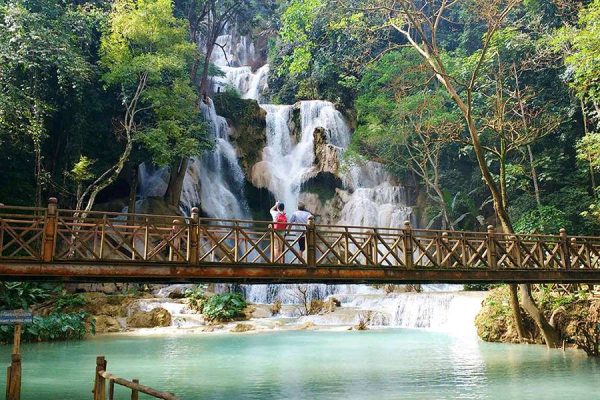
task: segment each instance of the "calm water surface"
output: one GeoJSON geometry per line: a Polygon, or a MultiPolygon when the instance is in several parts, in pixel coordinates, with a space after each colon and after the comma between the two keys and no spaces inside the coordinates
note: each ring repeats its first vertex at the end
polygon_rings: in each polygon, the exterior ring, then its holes
{"type": "MultiPolygon", "coordinates": [[[[23,400],[71,400],[90,399],[96,355],[106,355],[109,371],[125,378],[139,378],[142,383],[175,393],[183,399],[538,399],[553,400],[600,399],[600,362],[586,358],[581,351],[549,351],[541,346],[491,344],[420,330],[374,330],[361,332],[325,332],[303,331],[238,335],[232,334],[189,336],[135,337],[104,337],[78,342],[23,345],[23,400]]],[[[1,346],[0,359],[7,367],[11,347],[1,346]]],[[[118,398],[129,398],[128,392],[117,390],[118,398]]],[[[1,381],[0,393],[4,392],[5,381],[1,381]]]]}

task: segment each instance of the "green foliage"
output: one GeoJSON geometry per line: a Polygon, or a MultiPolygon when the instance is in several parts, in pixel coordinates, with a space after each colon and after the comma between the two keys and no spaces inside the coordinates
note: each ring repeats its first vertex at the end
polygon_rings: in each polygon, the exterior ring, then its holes
{"type": "Polygon", "coordinates": [[[197,95],[192,87],[189,76],[189,68],[196,54],[195,46],[187,40],[188,31],[186,21],[174,17],[172,0],[118,0],[113,5],[106,31],[102,38],[101,47],[102,58],[101,65],[107,70],[102,79],[109,85],[119,87],[124,101],[133,117],[142,110],[146,112],[135,120],[141,133],[135,139],[144,145],[158,165],[170,164],[176,157],[197,155],[208,144],[202,142],[206,131],[200,121],[196,109],[197,95]],[[140,105],[134,100],[139,95],[140,105]]]}
{"type": "Polygon", "coordinates": [[[71,174],[75,182],[84,182],[89,180],[93,178],[94,176],[90,169],[93,163],[94,162],[87,157],[82,155],[77,163],[76,162],[71,171],[71,174]]]}
{"type": "MultiPolygon", "coordinates": [[[[22,341],[46,341],[69,340],[76,340],[83,339],[88,331],[86,320],[89,314],[83,312],[75,313],[64,314],[54,313],[45,317],[34,317],[33,323],[24,325],[22,332],[22,341]]],[[[12,340],[14,327],[11,325],[2,325],[0,328],[0,342],[8,343],[12,340]]],[[[93,322],[90,330],[94,331],[93,322]]]]}
{"type": "Polygon", "coordinates": [[[600,0],[594,0],[586,7],[581,9],[579,16],[579,26],[576,28],[563,28],[555,38],[554,43],[558,45],[570,46],[565,61],[573,72],[571,79],[572,85],[580,97],[598,104],[600,100],[600,42],[597,37],[600,37],[600,0]]]}
{"type": "Polygon", "coordinates": [[[283,58],[283,64],[280,68],[280,73],[286,72],[295,75],[299,74],[308,70],[312,60],[312,51],[316,45],[311,36],[317,18],[321,9],[324,5],[322,0],[291,0],[281,17],[281,28],[279,33],[283,43],[293,48],[292,54],[283,58]]]}
{"type": "Polygon", "coordinates": [[[226,293],[222,294],[218,294],[211,297],[204,303],[203,314],[209,321],[228,321],[239,317],[243,315],[243,311],[247,304],[242,295],[238,293],[226,293]]]}
{"type": "Polygon", "coordinates": [[[564,211],[553,206],[542,206],[529,211],[523,215],[515,222],[514,226],[516,233],[541,234],[557,234],[562,227],[566,229],[571,225],[564,211]]]}
{"type": "Polygon", "coordinates": [[[81,294],[70,294],[63,291],[53,302],[54,309],[53,313],[59,313],[68,312],[73,310],[80,309],[86,305],[87,301],[85,297],[81,294]]]}
{"type": "Polygon", "coordinates": [[[577,157],[584,165],[588,165],[592,170],[596,172],[600,171],[600,133],[589,133],[579,140],[577,144],[577,157]]]}
{"type": "Polygon", "coordinates": [[[191,309],[198,313],[203,313],[204,307],[207,301],[207,297],[205,293],[204,288],[198,286],[193,289],[187,289],[184,294],[185,299],[186,298],[191,309]]]}
{"type": "Polygon", "coordinates": [[[27,282],[0,282],[0,309],[27,309],[33,305],[48,299],[53,292],[49,289],[33,283],[27,282]]]}

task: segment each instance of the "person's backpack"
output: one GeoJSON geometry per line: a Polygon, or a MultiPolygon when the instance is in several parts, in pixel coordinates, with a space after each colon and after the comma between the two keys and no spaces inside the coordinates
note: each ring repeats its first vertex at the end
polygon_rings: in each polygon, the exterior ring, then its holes
{"type": "Polygon", "coordinates": [[[287,217],[285,213],[283,212],[279,212],[276,217],[274,227],[275,230],[285,230],[287,227],[287,217]]]}

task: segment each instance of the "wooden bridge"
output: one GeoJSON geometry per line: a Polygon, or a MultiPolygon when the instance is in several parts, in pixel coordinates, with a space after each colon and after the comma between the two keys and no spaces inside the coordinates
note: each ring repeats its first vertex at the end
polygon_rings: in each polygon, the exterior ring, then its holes
{"type": "Polygon", "coordinates": [[[486,232],[468,232],[413,229],[407,221],[402,229],[385,228],[310,224],[290,224],[285,234],[275,231],[272,222],[209,219],[200,217],[196,208],[189,217],[100,212],[94,211],[87,213],[58,209],[56,198],[51,200],[46,208],[0,206],[0,279],[23,280],[181,282],[207,281],[252,283],[305,282],[340,283],[518,282],[541,283],[600,283],[600,237],[569,236],[563,229],[559,235],[518,235],[498,233],[490,226],[486,232]],[[306,239],[306,252],[298,250],[302,234],[306,239]]]}

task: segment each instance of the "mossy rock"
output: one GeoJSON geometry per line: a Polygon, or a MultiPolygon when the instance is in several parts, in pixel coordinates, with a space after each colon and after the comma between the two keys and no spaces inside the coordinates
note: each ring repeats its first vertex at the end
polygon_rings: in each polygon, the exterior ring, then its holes
{"type": "Polygon", "coordinates": [[[115,333],[122,331],[121,326],[116,318],[109,316],[105,315],[102,315],[94,317],[95,325],[95,333],[115,333]]]}
{"type": "Polygon", "coordinates": [[[166,309],[158,307],[148,312],[142,311],[137,311],[127,318],[127,325],[131,328],[144,328],[163,327],[167,327],[171,325],[172,321],[172,316],[166,309]]]}
{"type": "Polygon", "coordinates": [[[250,331],[255,330],[255,327],[253,325],[249,324],[238,323],[238,324],[234,325],[236,326],[230,330],[230,332],[235,333],[241,333],[250,331]]]}
{"type": "Polygon", "coordinates": [[[266,144],[266,112],[258,104],[255,100],[241,99],[238,94],[231,91],[227,91],[216,95],[213,101],[217,114],[226,118],[232,128],[231,139],[237,150],[241,165],[247,175],[250,174],[252,166],[262,158],[262,150],[266,144]]]}

